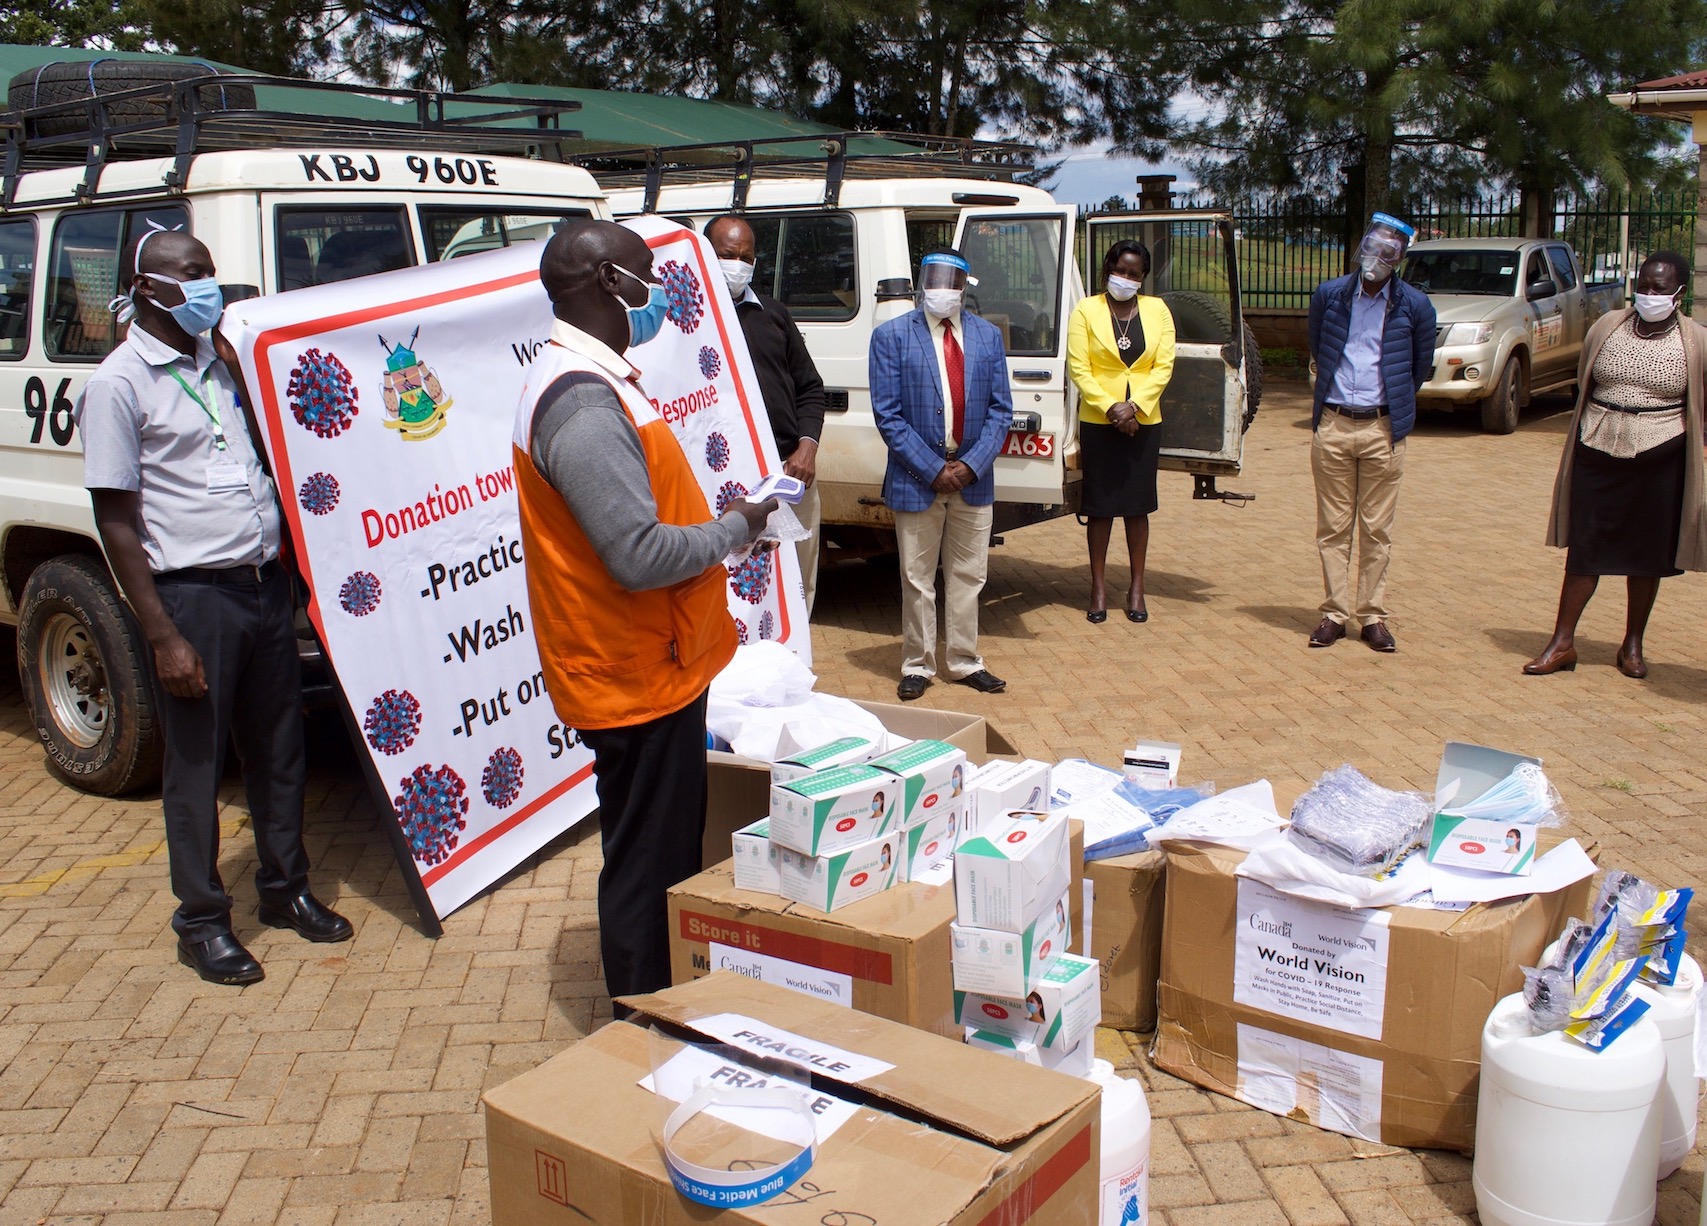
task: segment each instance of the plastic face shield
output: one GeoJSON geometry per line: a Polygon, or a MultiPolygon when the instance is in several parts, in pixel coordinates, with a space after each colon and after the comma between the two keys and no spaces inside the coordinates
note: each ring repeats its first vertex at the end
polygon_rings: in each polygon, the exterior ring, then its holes
{"type": "Polygon", "coordinates": [[[921,262],[919,290],[963,290],[969,285],[977,285],[976,278],[971,277],[969,265],[961,258],[943,253],[935,253],[924,256],[921,262]]]}
{"type": "Polygon", "coordinates": [[[1376,213],[1359,247],[1359,260],[1377,260],[1391,268],[1396,268],[1402,259],[1415,230],[1399,220],[1382,213],[1376,213]]]}

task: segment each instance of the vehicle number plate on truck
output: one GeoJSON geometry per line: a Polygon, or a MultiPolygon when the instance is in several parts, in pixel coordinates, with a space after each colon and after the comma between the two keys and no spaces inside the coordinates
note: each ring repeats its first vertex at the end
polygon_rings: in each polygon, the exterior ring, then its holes
{"type": "Polygon", "coordinates": [[[1001,454],[1005,456],[1014,456],[1032,458],[1052,458],[1055,454],[1055,435],[1048,433],[1028,433],[1017,431],[1010,431],[1007,435],[1001,454]]]}

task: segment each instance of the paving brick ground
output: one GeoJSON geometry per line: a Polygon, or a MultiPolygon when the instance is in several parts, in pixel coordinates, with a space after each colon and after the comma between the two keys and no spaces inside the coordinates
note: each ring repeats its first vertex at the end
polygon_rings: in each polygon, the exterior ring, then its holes
{"type": "MultiPolygon", "coordinates": [[[[349,946],[311,946],[256,924],[240,787],[227,781],[223,868],[240,901],[235,924],[269,971],[265,983],[240,991],[204,985],[175,963],[157,801],[92,799],[61,786],[44,769],[9,669],[0,693],[0,1223],[481,1223],[489,1218],[480,1094],[608,1020],[594,930],[597,839],[566,838],[448,920],[441,940],[422,937],[350,752],[334,720],[315,721],[308,835],[319,889],[356,922],[349,946]]],[[[1307,400],[1295,385],[1277,388],[1246,443],[1247,474],[1227,485],[1258,495],[1245,509],[1190,503],[1188,478],[1168,474],[1152,537],[1149,625],[1085,622],[1082,533],[1070,520],[1016,532],[993,555],[983,625],[988,663],[1011,684],[999,698],[939,684],[923,703],[986,714],[995,750],[1117,761],[1121,743],[1141,734],[1183,742],[1186,777],[1229,785],[1266,775],[1287,803],[1323,770],[1349,760],[1387,784],[1428,785],[1442,740],[1458,737],[1540,753],[1567,799],[1576,833],[1599,840],[1605,859],[1677,885],[1707,886],[1707,635],[1707,579],[1691,575],[1664,584],[1650,635],[1651,680],[1633,683],[1611,666],[1624,615],[1616,584],[1589,609],[1577,673],[1532,680],[1517,673],[1548,632],[1563,561],[1539,543],[1565,423],[1558,400],[1530,409],[1517,436],[1486,438],[1461,420],[1427,419],[1409,448],[1391,592],[1399,654],[1384,658],[1349,640],[1326,652],[1304,648],[1320,596],[1309,476],[1307,400]]],[[[1149,1069],[1140,1038],[1100,1031],[1099,1050],[1146,1083],[1155,1120],[1153,1201],[1170,1226],[1474,1221],[1469,1162],[1455,1155],[1388,1150],[1259,1113],[1149,1069]]],[[[894,571],[852,562],[825,572],[814,636],[823,688],[857,697],[892,697],[899,621],[894,571]]],[[[1699,1150],[1659,1193],[1663,1226],[1695,1226],[1704,1161],[1699,1150]]]]}

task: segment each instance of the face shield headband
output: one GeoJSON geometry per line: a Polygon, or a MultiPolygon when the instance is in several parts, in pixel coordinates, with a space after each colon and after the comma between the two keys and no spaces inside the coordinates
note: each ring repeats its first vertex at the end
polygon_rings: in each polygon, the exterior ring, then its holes
{"type": "Polygon", "coordinates": [[[960,290],[969,285],[974,286],[978,284],[977,279],[970,276],[970,266],[963,258],[945,253],[931,253],[921,259],[920,290],[960,290]]]}

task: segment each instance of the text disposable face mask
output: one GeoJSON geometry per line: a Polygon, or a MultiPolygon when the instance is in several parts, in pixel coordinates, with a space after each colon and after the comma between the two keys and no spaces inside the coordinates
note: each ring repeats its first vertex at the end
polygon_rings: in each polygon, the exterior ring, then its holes
{"type": "Polygon", "coordinates": [[[744,296],[754,276],[755,265],[746,261],[721,258],[718,262],[731,295],[738,300],[744,296]]]}
{"type": "Polygon", "coordinates": [[[1108,295],[1115,300],[1122,302],[1128,301],[1135,297],[1140,287],[1138,282],[1118,275],[1110,274],[1106,279],[1106,286],[1108,295]]]}
{"type": "Polygon", "coordinates": [[[648,282],[621,266],[613,263],[613,267],[648,290],[648,302],[643,306],[633,307],[618,295],[626,310],[630,331],[629,348],[640,346],[655,338],[661,330],[669,309],[667,292],[661,284],[648,282]]]}
{"type": "Polygon", "coordinates": [[[1680,290],[1676,294],[1668,295],[1644,294],[1640,293],[1634,294],[1634,308],[1643,321],[1655,324],[1669,317],[1676,308],[1682,291],[1680,290]]]}

